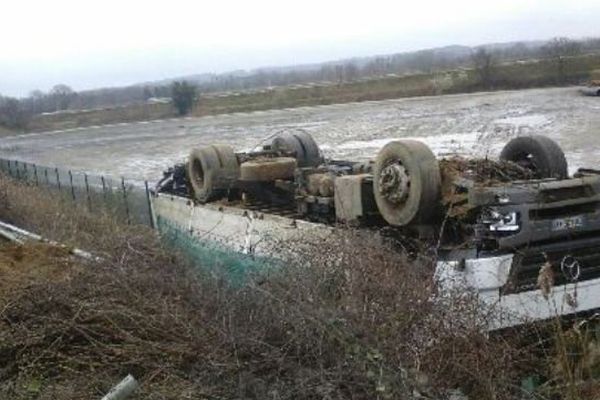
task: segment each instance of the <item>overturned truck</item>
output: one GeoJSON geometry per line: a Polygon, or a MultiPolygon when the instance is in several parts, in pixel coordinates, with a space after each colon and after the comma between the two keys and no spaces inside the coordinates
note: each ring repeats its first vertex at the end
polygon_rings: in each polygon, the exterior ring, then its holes
{"type": "Polygon", "coordinates": [[[193,150],[187,162],[169,169],[156,187],[152,202],[156,226],[164,233],[174,234],[180,242],[200,253],[210,247],[229,257],[234,253],[249,259],[285,257],[294,252],[293,244],[307,236],[320,237],[343,225],[382,232],[388,237],[408,238],[435,245],[438,257],[435,275],[441,292],[457,289],[473,291],[482,303],[500,310],[490,321],[490,329],[508,327],[528,321],[594,310],[600,306],[597,290],[600,284],[600,170],[582,169],[569,178],[566,156],[555,142],[544,136],[522,136],[509,141],[500,153],[498,161],[454,157],[439,160],[425,144],[412,140],[391,141],[381,149],[374,160],[367,162],[325,159],[313,138],[306,132],[286,132],[278,135],[267,144],[251,151],[237,153],[228,145],[213,145],[193,150]],[[538,281],[541,271],[552,276],[550,291],[539,288],[538,281]]]}

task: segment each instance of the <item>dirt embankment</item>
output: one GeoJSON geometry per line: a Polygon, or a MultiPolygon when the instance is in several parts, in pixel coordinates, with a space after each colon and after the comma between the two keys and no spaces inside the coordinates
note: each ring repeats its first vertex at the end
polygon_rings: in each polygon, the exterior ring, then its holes
{"type": "Polygon", "coordinates": [[[71,258],[67,249],[40,243],[30,243],[23,245],[8,242],[0,243],[0,285],[0,299],[6,303],[0,305],[0,309],[4,309],[14,294],[18,293],[29,287],[41,284],[70,281],[79,272],[80,268],[71,258]]]}

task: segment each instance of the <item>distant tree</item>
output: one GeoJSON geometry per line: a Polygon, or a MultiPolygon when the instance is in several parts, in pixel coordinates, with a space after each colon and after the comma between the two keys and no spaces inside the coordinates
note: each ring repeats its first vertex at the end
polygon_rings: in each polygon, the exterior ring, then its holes
{"type": "Polygon", "coordinates": [[[53,100],[54,104],[55,111],[62,110],[66,110],[71,104],[77,95],[73,89],[67,85],[63,84],[57,84],[50,90],[49,95],[52,100],[53,100]]]}
{"type": "Polygon", "coordinates": [[[192,85],[186,81],[175,81],[171,86],[171,95],[173,103],[179,115],[185,115],[189,113],[193,106],[196,99],[196,88],[192,85]]]}
{"type": "Polygon", "coordinates": [[[423,50],[403,55],[407,68],[412,71],[418,71],[427,73],[431,73],[434,71],[436,64],[436,58],[434,52],[431,50],[423,50]]]}
{"type": "Polygon", "coordinates": [[[556,37],[544,45],[542,49],[544,55],[552,61],[556,69],[556,78],[559,83],[564,83],[567,79],[569,63],[571,58],[580,54],[581,52],[581,45],[579,42],[563,37],[556,37]]]}
{"type": "Polygon", "coordinates": [[[334,67],[335,74],[335,78],[336,82],[340,85],[343,83],[344,79],[344,66],[341,64],[336,64],[334,67]]]}
{"type": "Polygon", "coordinates": [[[45,94],[40,90],[37,89],[30,92],[29,97],[30,111],[31,109],[32,114],[37,114],[43,112],[45,105],[45,94]]]}
{"type": "Polygon", "coordinates": [[[482,85],[487,88],[493,86],[494,80],[494,60],[493,55],[489,51],[484,48],[480,47],[475,52],[472,56],[472,60],[473,66],[475,70],[482,85]]]}
{"type": "Polygon", "coordinates": [[[347,62],[344,66],[344,70],[343,72],[344,76],[347,81],[352,81],[358,78],[359,74],[359,72],[358,68],[355,64],[351,62],[347,62]]]}
{"type": "Polygon", "coordinates": [[[41,90],[37,89],[35,90],[34,90],[29,93],[29,97],[34,98],[32,99],[38,100],[42,99],[45,95],[41,90]]]}
{"type": "Polygon", "coordinates": [[[8,97],[0,97],[0,125],[10,128],[23,130],[26,128],[29,121],[30,115],[20,101],[14,98],[8,97]]]}
{"type": "Polygon", "coordinates": [[[521,42],[517,42],[505,50],[505,58],[510,60],[517,59],[527,58],[527,57],[532,55],[533,50],[530,50],[525,43],[521,42]]]}
{"type": "Polygon", "coordinates": [[[143,100],[145,101],[153,97],[155,97],[153,88],[149,86],[144,86],[142,96],[143,96],[143,100]]]}
{"type": "Polygon", "coordinates": [[[320,67],[319,75],[318,76],[318,80],[325,81],[335,81],[336,78],[335,71],[334,67],[330,65],[325,64],[320,67]]]}

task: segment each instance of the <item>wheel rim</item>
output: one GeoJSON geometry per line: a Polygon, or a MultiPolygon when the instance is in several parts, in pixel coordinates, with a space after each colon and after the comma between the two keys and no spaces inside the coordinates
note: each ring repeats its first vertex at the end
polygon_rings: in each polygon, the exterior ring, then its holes
{"type": "Polygon", "coordinates": [[[411,140],[389,142],[380,150],[376,158],[373,171],[374,178],[373,185],[375,201],[378,209],[383,218],[391,225],[398,226],[405,226],[412,223],[418,223],[422,224],[428,221],[435,213],[439,198],[440,186],[440,177],[439,168],[435,156],[427,146],[420,142],[411,140]]]}
{"type": "Polygon", "coordinates": [[[394,204],[398,205],[404,203],[408,197],[410,192],[410,177],[407,170],[400,161],[396,161],[389,164],[382,169],[379,178],[379,192],[385,199],[394,204]]]}

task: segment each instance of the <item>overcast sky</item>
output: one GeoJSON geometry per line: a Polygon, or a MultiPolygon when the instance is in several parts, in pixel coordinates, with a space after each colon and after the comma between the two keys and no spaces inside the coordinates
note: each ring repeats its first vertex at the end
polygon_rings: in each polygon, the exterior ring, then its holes
{"type": "Polygon", "coordinates": [[[0,94],[22,96],[34,89],[48,90],[55,83],[65,83],[77,90],[108,86],[116,86],[205,72],[218,72],[267,66],[307,63],[359,56],[399,52],[453,44],[474,45],[493,42],[546,39],[556,36],[583,37],[600,36],[600,0],[394,0],[344,1],[332,0],[196,0],[141,1],[123,0],[3,0],[0,22],[0,94]]]}

